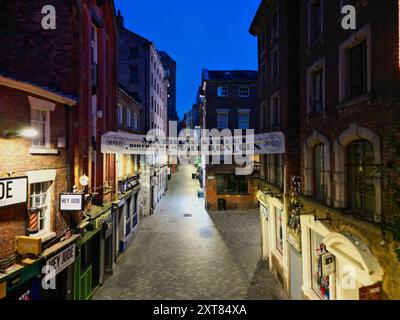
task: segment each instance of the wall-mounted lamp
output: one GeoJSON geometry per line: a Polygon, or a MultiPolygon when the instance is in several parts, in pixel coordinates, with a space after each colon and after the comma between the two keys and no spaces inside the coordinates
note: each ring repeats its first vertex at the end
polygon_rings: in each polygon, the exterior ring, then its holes
{"type": "Polygon", "coordinates": [[[15,138],[20,137],[29,138],[33,138],[37,136],[38,136],[39,132],[35,129],[31,128],[23,128],[25,129],[17,130],[4,130],[2,134],[3,138],[15,138]]]}
{"type": "Polygon", "coordinates": [[[24,129],[19,132],[19,136],[27,138],[34,138],[38,136],[39,134],[37,130],[32,128],[28,128],[24,129]]]}

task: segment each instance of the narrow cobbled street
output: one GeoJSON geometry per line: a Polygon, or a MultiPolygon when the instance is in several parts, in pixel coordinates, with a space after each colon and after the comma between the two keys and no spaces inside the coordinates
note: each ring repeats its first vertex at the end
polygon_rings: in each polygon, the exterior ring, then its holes
{"type": "Polygon", "coordinates": [[[246,212],[218,212],[208,213],[204,207],[204,200],[197,198],[198,180],[191,180],[191,173],[195,171],[192,166],[181,166],[179,172],[174,174],[169,185],[169,192],[158,205],[154,215],[141,220],[140,232],[118,265],[116,271],[94,295],[94,299],[102,300],[107,299],[196,299],[200,300],[213,299],[232,300],[241,299],[263,299],[270,300],[283,298],[278,285],[260,258],[261,253],[260,248],[259,216],[257,210],[246,212]]]}

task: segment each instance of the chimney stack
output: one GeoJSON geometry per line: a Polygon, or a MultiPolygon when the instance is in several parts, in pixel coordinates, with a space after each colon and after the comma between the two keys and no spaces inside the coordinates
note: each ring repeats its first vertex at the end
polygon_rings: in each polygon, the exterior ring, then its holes
{"type": "Polygon", "coordinates": [[[120,28],[124,28],[124,18],[121,14],[121,12],[122,11],[118,10],[117,21],[117,23],[120,28]]]}

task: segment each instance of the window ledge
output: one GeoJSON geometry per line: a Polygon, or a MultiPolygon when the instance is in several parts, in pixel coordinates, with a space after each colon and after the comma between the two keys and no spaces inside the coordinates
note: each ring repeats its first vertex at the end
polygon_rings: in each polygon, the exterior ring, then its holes
{"type": "Polygon", "coordinates": [[[56,236],[56,233],[54,232],[43,232],[31,236],[31,238],[40,239],[43,241],[41,242],[45,242],[50,240],[56,236]]]}
{"type": "Polygon", "coordinates": [[[29,149],[29,153],[33,155],[47,154],[52,155],[57,155],[58,153],[58,149],[44,148],[40,148],[32,147],[30,148],[29,149]]]}
{"type": "Polygon", "coordinates": [[[373,96],[373,94],[372,93],[368,93],[363,95],[362,95],[355,98],[352,98],[344,101],[338,104],[337,108],[340,109],[346,108],[349,107],[363,103],[372,100],[373,96]]]}

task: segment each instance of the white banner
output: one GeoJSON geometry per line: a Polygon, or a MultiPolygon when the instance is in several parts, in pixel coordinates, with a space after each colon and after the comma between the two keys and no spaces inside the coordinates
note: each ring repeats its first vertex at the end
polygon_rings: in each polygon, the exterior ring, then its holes
{"type": "Polygon", "coordinates": [[[27,203],[27,199],[28,177],[17,177],[19,178],[14,178],[0,179],[0,207],[4,207],[16,204],[23,203],[27,203]]]}
{"type": "Polygon", "coordinates": [[[286,152],[285,147],[285,139],[284,134],[280,132],[264,134],[254,135],[224,136],[214,136],[202,135],[201,141],[196,136],[188,137],[171,137],[167,138],[163,137],[152,137],[121,132],[108,132],[102,136],[102,141],[101,152],[107,154],[134,154],[153,155],[161,153],[165,153],[171,156],[175,156],[179,154],[196,154],[202,156],[224,154],[238,155],[246,152],[249,154],[282,154],[286,152]]]}

